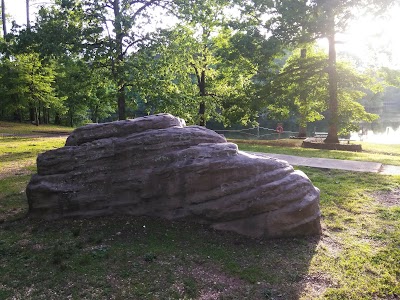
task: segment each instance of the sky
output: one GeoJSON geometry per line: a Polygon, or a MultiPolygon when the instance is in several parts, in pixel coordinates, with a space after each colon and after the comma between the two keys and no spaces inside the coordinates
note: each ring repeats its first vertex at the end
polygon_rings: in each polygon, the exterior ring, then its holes
{"type": "MultiPolygon", "coordinates": [[[[25,24],[26,19],[26,15],[25,11],[26,7],[26,1],[24,0],[15,0],[9,1],[11,0],[5,0],[6,12],[7,14],[11,16],[11,19],[15,19],[18,23],[22,23],[25,24]]],[[[33,6],[32,9],[34,8],[33,6]]]]}
{"type": "MultiPolygon", "coordinates": [[[[381,65],[395,69],[400,69],[400,4],[396,8],[392,9],[383,17],[378,18],[368,17],[361,18],[349,25],[347,33],[343,35],[338,35],[337,40],[341,42],[336,46],[339,54],[351,56],[361,61],[364,67],[381,65]]],[[[8,14],[20,24],[25,24],[26,20],[25,9],[25,0],[6,0],[6,9],[8,14]]],[[[30,0],[31,4],[31,20],[34,20],[33,14],[37,11],[37,7],[42,3],[48,2],[45,0],[30,0]]],[[[320,45],[325,45],[323,40],[320,45]]]]}
{"type": "Polygon", "coordinates": [[[362,18],[351,24],[349,26],[346,34],[337,38],[341,43],[337,45],[337,51],[346,52],[357,56],[364,61],[364,63],[372,65],[382,65],[400,70],[400,17],[400,5],[398,5],[392,9],[383,17],[375,17],[371,16],[362,18]]]}

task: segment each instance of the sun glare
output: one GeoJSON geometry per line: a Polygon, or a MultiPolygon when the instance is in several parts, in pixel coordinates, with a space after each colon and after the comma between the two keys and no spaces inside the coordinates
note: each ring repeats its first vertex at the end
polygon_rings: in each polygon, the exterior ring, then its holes
{"type": "Polygon", "coordinates": [[[383,16],[377,17],[363,17],[349,25],[347,32],[338,36],[338,42],[337,49],[339,53],[346,53],[360,60],[363,66],[385,66],[396,69],[400,69],[400,40],[399,36],[400,24],[400,6],[396,6],[383,16]]]}

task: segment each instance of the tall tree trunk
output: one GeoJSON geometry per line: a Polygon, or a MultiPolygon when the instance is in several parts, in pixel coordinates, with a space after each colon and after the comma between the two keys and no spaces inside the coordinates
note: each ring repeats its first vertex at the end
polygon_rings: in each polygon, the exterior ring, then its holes
{"type": "Polygon", "coordinates": [[[120,4],[120,0],[114,0],[113,6],[114,10],[114,16],[115,20],[114,25],[115,34],[116,34],[115,38],[117,54],[115,62],[114,77],[118,85],[117,99],[118,103],[118,117],[120,121],[126,119],[126,114],[125,87],[125,83],[123,77],[123,63],[124,59],[123,44],[123,39],[124,35],[122,31],[121,16],[120,4]]]}
{"type": "Polygon", "coordinates": [[[3,32],[3,37],[5,38],[7,34],[6,20],[5,5],[5,1],[3,0],[1,0],[2,12],[2,16],[3,32]]]}
{"type": "Polygon", "coordinates": [[[59,125],[61,124],[61,118],[59,113],[57,111],[55,114],[54,124],[59,125]]]}
{"type": "Polygon", "coordinates": [[[73,117],[74,113],[70,111],[69,114],[69,119],[70,117],[69,124],[70,122],[70,127],[73,127],[73,117]]]}
{"type": "Polygon", "coordinates": [[[339,143],[338,136],[338,120],[339,122],[338,113],[338,82],[336,64],[335,34],[333,33],[328,36],[329,46],[329,62],[328,66],[329,88],[329,124],[328,135],[324,142],[327,143],[339,143]]]}
{"type": "Polygon", "coordinates": [[[204,101],[202,101],[199,106],[199,116],[200,120],[199,121],[199,125],[204,127],[206,126],[205,117],[205,113],[206,105],[204,101]]]}
{"type": "Polygon", "coordinates": [[[44,110],[43,113],[44,115],[43,120],[43,124],[49,124],[49,108],[45,107],[42,109],[44,110]]]}
{"type": "Polygon", "coordinates": [[[34,123],[35,121],[35,108],[34,104],[30,102],[29,105],[29,119],[31,123],[34,123]]]}
{"type": "Polygon", "coordinates": [[[30,5],[29,0],[26,0],[26,22],[27,30],[30,31],[30,10],[29,12],[30,5]]]}
{"type": "MultiPolygon", "coordinates": [[[[307,126],[302,124],[303,123],[300,123],[299,128],[298,136],[296,137],[302,138],[306,138],[307,136],[307,126]]],[[[300,116],[300,118],[303,118],[303,116],[300,116]]]]}
{"type": "MultiPolygon", "coordinates": [[[[201,73],[200,79],[198,83],[200,94],[201,97],[205,97],[206,95],[206,89],[205,76],[206,78],[205,70],[202,70],[201,73]]],[[[199,106],[199,125],[202,126],[206,126],[205,116],[205,112],[206,106],[205,101],[201,101],[200,105],[199,106]]]]}
{"type": "Polygon", "coordinates": [[[42,106],[41,101],[39,101],[38,114],[38,121],[37,125],[40,124],[44,123],[43,122],[42,113],[42,106]]]}
{"type": "Polygon", "coordinates": [[[97,105],[95,105],[94,110],[92,112],[91,119],[93,123],[98,123],[99,117],[98,119],[98,114],[99,106],[97,105]]]}
{"type": "MultiPolygon", "coordinates": [[[[307,125],[306,116],[304,112],[303,113],[301,108],[300,107],[300,111],[299,130],[298,137],[301,138],[306,137],[307,135],[307,125]]],[[[301,105],[305,105],[305,103],[307,100],[307,96],[304,90],[301,90],[300,93],[299,98],[300,96],[300,101],[301,105]]],[[[307,55],[307,49],[303,48],[305,49],[301,49],[301,59],[304,60],[306,59],[307,55]]]]}
{"type": "Polygon", "coordinates": [[[123,86],[119,88],[117,93],[118,109],[118,119],[121,120],[125,120],[126,118],[125,99],[125,90],[124,86],[123,86]]]}
{"type": "Polygon", "coordinates": [[[38,112],[38,107],[35,107],[34,110],[34,117],[35,121],[34,121],[36,126],[39,126],[40,120],[40,112],[38,112]]]}

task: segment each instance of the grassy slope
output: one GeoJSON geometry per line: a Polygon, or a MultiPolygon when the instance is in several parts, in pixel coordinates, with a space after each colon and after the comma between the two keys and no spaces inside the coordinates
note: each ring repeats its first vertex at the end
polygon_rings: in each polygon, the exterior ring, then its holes
{"type": "Polygon", "coordinates": [[[26,167],[34,165],[37,155],[42,152],[63,146],[65,143],[66,137],[40,138],[30,138],[26,137],[24,138],[0,138],[0,178],[4,177],[9,172],[15,172],[13,173],[23,172],[26,167]]]}
{"type": "Polygon", "coordinates": [[[27,123],[16,123],[10,122],[0,121],[0,136],[5,135],[3,134],[27,135],[41,133],[67,133],[71,132],[74,128],[61,126],[51,125],[43,125],[37,126],[27,123]]]}
{"type": "MultiPolygon", "coordinates": [[[[338,171],[325,171],[309,168],[301,168],[321,191],[321,202],[323,234],[320,238],[310,238],[263,240],[252,240],[228,233],[215,232],[199,225],[172,223],[144,218],[113,217],[54,221],[34,221],[24,218],[12,221],[28,212],[24,190],[33,168],[21,166],[19,173],[9,172],[0,180],[0,223],[0,299],[65,299],[69,296],[73,299],[196,299],[202,297],[208,299],[279,299],[393,299],[400,294],[400,209],[399,204],[400,176],[386,176],[338,171]]],[[[13,139],[13,149],[19,149],[19,141],[23,152],[32,152],[31,159],[42,150],[60,146],[61,140],[31,141],[36,147],[26,146],[27,139],[13,139]]],[[[16,150],[7,157],[18,167],[27,158],[16,150]]]]}
{"type": "Polygon", "coordinates": [[[334,150],[324,150],[301,148],[301,140],[291,140],[268,141],[257,141],[231,140],[238,144],[241,150],[259,152],[284,154],[308,157],[316,157],[337,159],[365,161],[378,162],[389,165],[400,165],[400,145],[381,145],[362,142],[363,151],[361,152],[338,151],[334,150]]]}

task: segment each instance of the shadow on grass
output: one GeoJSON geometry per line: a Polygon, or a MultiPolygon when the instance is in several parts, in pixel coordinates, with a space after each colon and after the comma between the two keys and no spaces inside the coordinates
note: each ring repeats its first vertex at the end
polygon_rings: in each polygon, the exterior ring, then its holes
{"type": "Polygon", "coordinates": [[[319,239],[314,237],[282,239],[251,239],[231,233],[214,231],[205,226],[183,222],[170,222],[157,219],[124,216],[83,219],[68,219],[49,222],[20,217],[27,212],[27,201],[23,190],[31,176],[27,175],[0,180],[0,184],[7,193],[0,194],[0,207],[8,213],[0,227],[0,264],[4,271],[0,272],[1,299],[15,298],[19,299],[56,298],[97,299],[121,298],[127,299],[299,299],[302,294],[307,293],[315,282],[319,285],[318,276],[309,273],[309,265],[315,253],[319,239]]]}
{"type": "Polygon", "coordinates": [[[215,231],[201,225],[179,222],[169,222],[156,219],[123,216],[125,217],[100,217],[89,219],[72,219],[49,222],[32,220],[27,218],[12,222],[6,222],[0,225],[0,262],[4,270],[0,276],[0,282],[9,297],[23,297],[50,296],[55,293],[62,298],[70,296],[93,299],[116,297],[125,297],[132,299],[298,299],[310,281],[309,266],[319,240],[318,238],[300,238],[267,240],[261,239],[250,239],[230,233],[215,231]]]}
{"type": "Polygon", "coordinates": [[[25,193],[25,187],[31,176],[30,174],[27,175],[23,174],[20,176],[15,176],[15,175],[1,179],[0,180],[0,223],[7,221],[17,220],[24,217],[27,213],[28,209],[27,199],[25,193]]]}

